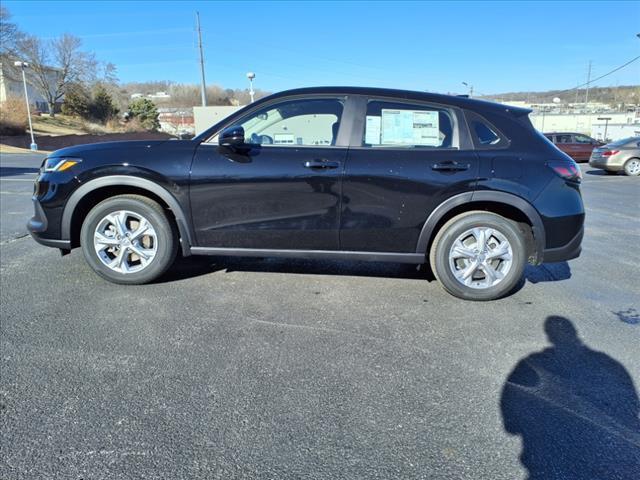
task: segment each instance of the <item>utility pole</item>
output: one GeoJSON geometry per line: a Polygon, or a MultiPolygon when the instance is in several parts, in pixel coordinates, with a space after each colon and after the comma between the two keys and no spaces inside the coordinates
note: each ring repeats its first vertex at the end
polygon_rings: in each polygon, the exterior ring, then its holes
{"type": "Polygon", "coordinates": [[[204,65],[204,61],[201,32],[199,12],[196,12],[198,39],[200,59],[201,73],[202,79],[201,88],[202,106],[206,106],[206,87],[204,65]]]}
{"type": "Polygon", "coordinates": [[[588,102],[589,92],[590,82],[592,63],[590,59],[588,66],[588,71],[586,88],[585,97],[585,109],[586,107],[588,102]]]}

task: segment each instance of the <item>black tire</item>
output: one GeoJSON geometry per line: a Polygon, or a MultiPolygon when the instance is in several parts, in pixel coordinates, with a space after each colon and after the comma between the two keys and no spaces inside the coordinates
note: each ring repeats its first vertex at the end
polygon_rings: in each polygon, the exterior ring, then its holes
{"type": "Polygon", "coordinates": [[[83,222],[80,237],[81,247],[86,261],[97,274],[113,283],[124,284],[140,284],[149,283],[163,274],[174,262],[178,248],[178,236],[175,226],[167,217],[162,207],[156,202],[146,197],[139,195],[119,195],[105,200],[98,204],[88,213],[83,222]],[[142,216],[149,222],[155,231],[157,240],[157,249],[154,256],[145,267],[139,271],[128,273],[121,273],[110,268],[102,262],[94,246],[94,234],[101,220],[110,213],[121,210],[126,210],[142,216]]]}
{"type": "Polygon", "coordinates": [[[625,174],[628,176],[640,176],[640,170],[631,171],[633,170],[631,168],[632,164],[637,165],[638,162],[640,162],[640,159],[636,158],[631,158],[625,162],[624,169],[625,174]]]}
{"type": "Polygon", "coordinates": [[[524,235],[519,229],[517,224],[499,215],[483,211],[470,211],[456,216],[443,225],[437,233],[430,250],[430,263],[435,276],[445,290],[455,296],[466,300],[483,301],[498,299],[510,293],[518,284],[522,278],[527,260],[526,244],[524,235]],[[449,264],[449,253],[456,239],[465,232],[473,227],[489,227],[501,233],[511,245],[512,255],[512,263],[510,268],[503,278],[495,285],[480,289],[467,286],[457,280],[449,264]]]}

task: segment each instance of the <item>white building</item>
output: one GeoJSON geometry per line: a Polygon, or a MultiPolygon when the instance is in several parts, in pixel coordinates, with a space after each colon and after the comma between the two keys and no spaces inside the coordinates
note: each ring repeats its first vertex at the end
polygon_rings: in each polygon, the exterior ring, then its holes
{"type": "MultiPolygon", "coordinates": [[[[11,65],[3,65],[0,61],[0,103],[12,98],[24,98],[24,89],[22,77],[19,69],[11,65]]],[[[30,104],[36,106],[37,110],[48,113],[49,109],[46,98],[35,88],[30,83],[27,75],[27,90],[30,104]]],[[[56,70],[52,68],[50,70],[51,83],[55,82],[56,76],[56,70]]]]}
{"type": "Polygon", "coordinates": [[[607,137],[613,140],[615,140],[629,136],[621,132],[640,128],[640,112],[579,114],[567,114],[545,113],[538,112],[533,113],[529,116],[535,128],[542,132],[575,132],[585,134],[597,139],[599,133],[602,139],[604,132],[604,126],[605,122],[597,119],[605,117],[610,118],[608,125],[626,125],[625,129],[607,129],[607,137]]]}
{"type": "Polygon", "coordinates": [[[195,133],[197,135],[243,107],[241,106],[209,106],[205,107],[199,106],[201,107],[193,107],[194,120],[195,124],[195,133]]]}
{"type": "Polygon", "coordinates": [[[148,94],[148,98],[153,100],[164,99],[170,99],[171,95],[166,92],[162,91],[152,94],[148,94]]]}

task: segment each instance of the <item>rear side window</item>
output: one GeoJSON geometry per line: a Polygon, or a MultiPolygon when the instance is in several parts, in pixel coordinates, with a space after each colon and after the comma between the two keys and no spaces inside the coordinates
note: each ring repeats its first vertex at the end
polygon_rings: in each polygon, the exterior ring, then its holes
{"type": "Polygon", "coordinates": [[[560,144],[566,144],[573,143],[573,136],[570,134],[557,134],[555,138],[556,138],[555,143],[560,144]]]}
{"type": "Polygon", "coordinates": [[[415,103],[377,101],[369,101],[367,107],[362,146],[377,148],[393,147],[410,148],[426,148],[441,149],[458,148],[457,134],[454,130],[453,114],[447,109],[415,103]]]}
{"type": "Polygon", "coordinates": [[[473,121],[473,129],[476,136],[478,140],[481,145],[494,145],[500,142],[500,137],[493,129],[483,122],[477,121],[473,121]]]}
{"type": "Polygon", "coordinates": [[[510,144],[509,139],[499,130],[494,125],[479,114],[475,112],[467,110],[465,115],[475,149],[498,149],[507,148],[510,144]]]}

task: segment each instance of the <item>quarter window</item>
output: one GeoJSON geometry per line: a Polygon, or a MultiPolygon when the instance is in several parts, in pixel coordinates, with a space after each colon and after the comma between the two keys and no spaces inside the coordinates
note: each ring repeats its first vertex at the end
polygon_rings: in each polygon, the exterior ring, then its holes
{"type": "Polygon", "coordinates": [[[362,146],[368,147],[439,148],[457,148],[457,138],[454,142],[454,133],[452,115],[448,110],[419,104],[376,101],[369,101],[367,108],[362,146]]]}
{"type": "Polygon", "coordinates": [[[481,145],[494,145],[500,142],[500,136],[496,132],[483,122],[475,121],[473,124],[473,128],[478,140],[481,145]]]}
{"type": "Polygon", "coordinates": [[[309,100],[294,100],[267,107],[240,121],[239,125],[245,129],[245,143],[259,145],[298,146],[326,146],[335,145],[343,109],[343,102],[337,99],[313,99],[309,100]]]}

